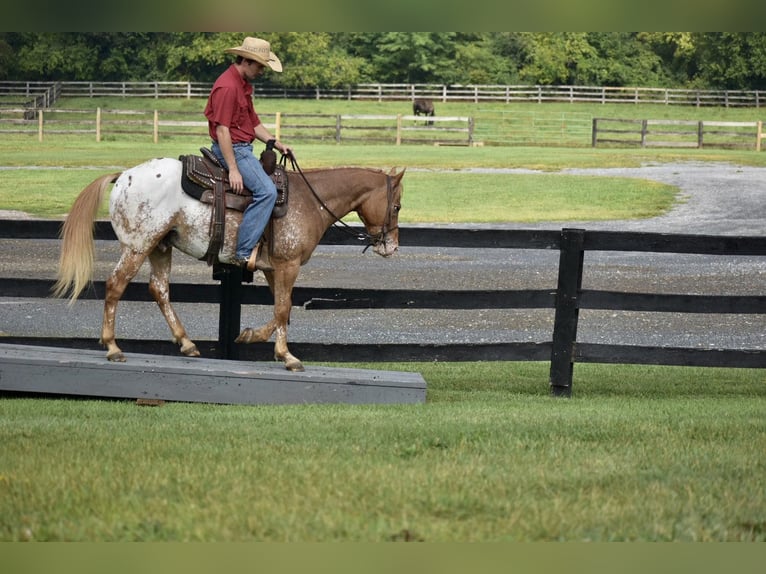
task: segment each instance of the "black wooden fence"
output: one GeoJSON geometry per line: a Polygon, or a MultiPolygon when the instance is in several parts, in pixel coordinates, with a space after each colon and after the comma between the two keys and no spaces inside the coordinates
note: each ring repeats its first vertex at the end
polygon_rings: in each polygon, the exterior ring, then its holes
{"type": "MultiPolygon", "coordinates": [[[[766,236],[715,236],[574,230],[516,230],[413,228],[400,228],[400,243],[410,246],[437,247],[528,249],[555,249],[561,252],[556,289],[530,290],[438,291],[399,289],[294,288],[292,304],[308,308],[487,309],[556,308],[551,341],[540,343],[516,342],[477,344],[336,344],[290,343],[291,349],[305,360],[322,361],[437,361],[513,360],[550,361],[550,392],[556,396],[571,396],[574,362],[582,362],[766,368],[766,349],[712,349],[577,343],[579,309],[601,309],[656,312],[766,314],[766,295],[734,296],[636,293],[581,289],[585,251],[615,251],[754,256],[766,256],[766,236]]],[[[233,342],[240,329],[240,304],[271,304],[273,300],[266,286],[246,286],[241,269],[229,266],[215,267],[214,276],[221,285],[173,284],[173,301],[219,303],[219,341],[196,341],[204,355],[247,360],[264,360],[270,358],[273,346],[269,343],[239,346],[233,342]]],[[[0,238],[57,239],[60,221],[5,220],[0,227],[0,238]]],[[[53,280],[0,278],[0,297],[48,297],[53,280]]],[[[97,348],[96,340],[30,337],[3,337],[5,343],[41,344],[77,348],[97,348]]],[[[122,340],[121,347],[128,352],[175,354],[178,348],[170,342],[122,340]]],[[[332,227],[322,240],[322,244],[357,245],[357,239],[332,227]]],[[[151,301],[146,285],[131,284],[124,296],[125,300],[151,301]]],[[[96,239],[115,239],[110,222],[96,222],[96,239]]],[[[103,299],[104,282],[96,282],[81,298],[103,299]]]]}

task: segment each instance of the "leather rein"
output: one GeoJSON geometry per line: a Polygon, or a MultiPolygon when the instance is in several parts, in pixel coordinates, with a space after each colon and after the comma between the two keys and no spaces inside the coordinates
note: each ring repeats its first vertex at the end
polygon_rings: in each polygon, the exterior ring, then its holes
{"type": "Polygon", "coordinates": [[[386,173],[387,195],[387,208],[385,221],[380,232],[376,234],[371,234],[365,230],[357,231],[332,212],[323,200],[318,194],[308,180],[292,154],[289,155],[283,154],[280,159],[280,163],[285,167],[288,158],[293,169],[299,173],[313,195],[322,207],[334,220],[332,225],[349,235],[354,237],[359,240],[368,242],[362,253],[364,253],[370,248],[385,242],[387,234],[399,228],[398,226],[391,228],[390,225],[394,210],[392,177],[386,173]]]}

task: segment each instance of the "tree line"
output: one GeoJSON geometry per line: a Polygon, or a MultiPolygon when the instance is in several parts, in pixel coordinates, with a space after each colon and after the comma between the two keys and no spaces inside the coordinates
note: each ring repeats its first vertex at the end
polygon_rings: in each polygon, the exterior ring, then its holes
{"type": "Polygon", "coordinates": [[[65,33],[43,32],[0,32],[0,80],[49,81],[213,81],[233,58],[223,50],[239,45],[247,34],[267,39],[285,67],[283,74],[269,73],[262,80],[267,84],[289,88],[338,88],[367,82],[394,83],[582,85],[717,89],[766,89],[766,33],[625,32],[361,32],[281,32],[275,33],[141,32],[65,33]]]}

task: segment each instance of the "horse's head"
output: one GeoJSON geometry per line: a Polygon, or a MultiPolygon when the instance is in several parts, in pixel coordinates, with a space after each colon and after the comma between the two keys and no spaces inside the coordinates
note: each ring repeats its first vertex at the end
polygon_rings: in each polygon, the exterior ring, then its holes
{"type": "Polygon", "coordinates": [[[367,232],[371,237],[371,242],[375,253],[385,257],[391,256],[398,250],[399,236],[398,215],[401,208],[401,198],[403,191],[402,180],[405,170],[397,174],[393,168],[389,174],[384,174],[381,183],[357,209],[357,213],[364,224],[367,232]]]}

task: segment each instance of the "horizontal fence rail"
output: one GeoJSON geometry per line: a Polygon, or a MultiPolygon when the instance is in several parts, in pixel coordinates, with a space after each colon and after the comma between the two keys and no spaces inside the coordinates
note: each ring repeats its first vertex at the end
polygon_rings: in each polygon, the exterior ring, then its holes
{"type": "Polygon", "coordinates": [[[596,118],[592,119],[592,147],[596,148],[600,144],[641,147],[690,148],[700,149],[706,148],[751,149],[761,152],[764,135],[762,121],[743,122],[639,119],[596,118]]]}
{"type": "MultiPolygon", "coordinates": [[[[286,114],[278,112],[260,114],[262,121],[279,138],[289,138],[293,140],[314,140],[338,143],[348,142],[404,144],[461,145],[471,146],[474,142],[474,121],[472,117],[441,116],[425,118],[413,115],[286,114]]],[[[30,111],[19,108],[0,109],[0,133],[15,133],[32,135],[42,142],[46,135],[79,134],[91,134],[97,142],[120,135],[144,137],[158,143],[160,137],[192,137],[205,140],[209,137],[207,121],[199,120],[199,112],[182,113],[165,111],[107,110],[41,109],[30,111]]]]}
{"type": "MultiPolygon", "coordinates": [[[[455,361],[500,360],[551,361],[549,385],[554,396],[571,396],[574,363],[581,362],[766,368],[766,349],[710,349],[578,343],[577,328],[580,309],[657,312],[766,314],[766,296],[720,296],[623,292],[581,289],[585,251],[612,251],[751,256],[766,256],[766,236],[713,236],[580,230],[512,230],[413,228],[400,228],[400,243],[415,247],[440,247],[559,250],[558,286],[550,289],[520,290],[460,290],[456,291],[399,289],[294,288],[292,304],[309,309],[387,308],[402,309],[556,309],[550,342],[508,342],[477,344],[329,344],[291,343],[291,348],[307,360],[338,361],[351,356],[356,361],[455,361]]],[[[232,266],[217,266],[213,272],[220,285],[173,284],[173,301],[215,303],[220,305],[219,341],[196,341],[203,353],[224,358],[263,360],[273,352],[268,342],[240,347],[233,343],[241,327],[227,319],[240,316],[241,304],[271,305],[274,299],[266,286],[242,285],[242,270],[232,266]]],[[[45,220],[5,220],[0,228],[0,239],[57,239],[61,222],[45,220]]],[[[0,278],[0,297],[47,297],[53,280],[0,278]]],[[[96,341],[75,338],[39,337],[3,337],[3,342],[98,349],[96,341]]],[[[125,351],[170,354],[178,353],[175,344],[158,341],[120,340],[125,351]]],[[[332,226],[321,240],[324,245],[360,245],[357,239],[332,226]]],[[[145,283],[129,285],[123,300],[151,301],[145,283]]],[[[95,227],[96,239],[115,240],[109,221],[97,221],[95,227]]],[[[104,283],[97,280],[82,298],[103,299],[104,283]]]]}
{"type": "MultiPolygon", "coordinates": [[[[553,85],[493,85],[395,84],[365,83],[343,88],[287,88],[260,84],[254,87],[254,96],[260,98],[336,99],[385,101],[412,100],[416,98],[428,98],[442,102],[456,101],[483,102],[530,102],[534,103],[569,102],[682,105],[686,106],[761,107],[766,99],[766,90],[712,90],[632,87],[553,85]]],[[[76,81],[50,82],[18,81],[0,81],[0,107],[4,99],[24,98],[26,103],[55,86],[57,91],[56,97],[188,98],[207,97],[213,83],[181,81],[133,82],[98,82],[76,81]]]]}

